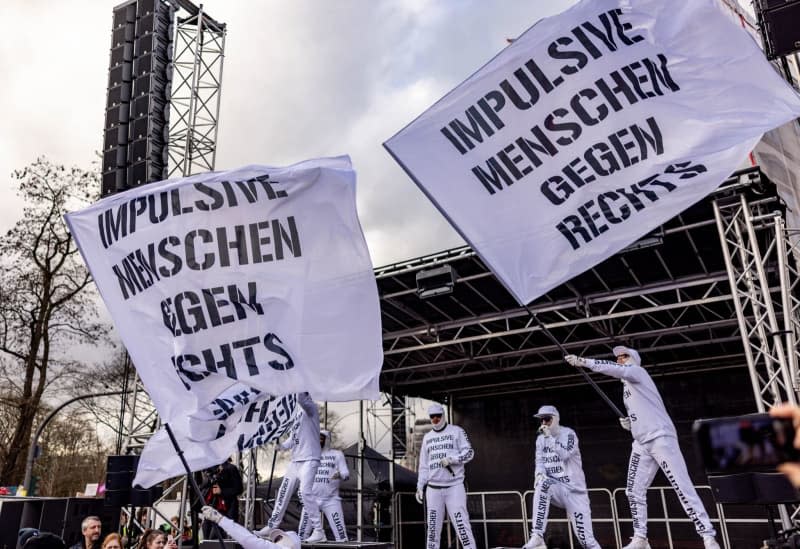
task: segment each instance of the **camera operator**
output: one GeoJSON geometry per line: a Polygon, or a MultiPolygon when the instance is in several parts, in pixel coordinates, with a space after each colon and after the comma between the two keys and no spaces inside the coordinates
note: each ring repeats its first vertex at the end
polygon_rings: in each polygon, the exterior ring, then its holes
{"type": "MultiPolygon", "coordinates": [[[[238,504],[238,497],[243,491],[243,482],[239,470],[230,459],[205,473],[206,479],[202,487],[205,500],[205,504],[220,512],[221,514],[235,522],[238,518],[239,513],[238,504]]],[[[204,539],[215,539],[215,530],[211,521],[204,521],[202,527],[204,539]]],[[[220,535],[224,536],[224,532],[220,530],[220,535]]]]}

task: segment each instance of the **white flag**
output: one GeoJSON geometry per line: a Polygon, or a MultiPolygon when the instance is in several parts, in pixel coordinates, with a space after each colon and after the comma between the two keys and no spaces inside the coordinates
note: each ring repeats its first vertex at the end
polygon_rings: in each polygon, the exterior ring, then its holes
{"type": "MultiPolygon", "coordinates": [[[[219,437],[212,440],[199,441],[191,438],[188,434],[191,430],[189,418],[178,418],[169,425],[191,471],[196,471],[216,466],[225,461],[232,453],[245,451],[276,440],[292,426],[297,408],[297,399],[295,395],[286,395],[279,397],[265,395],[247,405],[247,409],[241,409],[225,422],[226,429],[219,437]]],[[[133,481],[133,485],[148,488],[162,481],[184,474],[185,470],[165,429],[163,427],[147,441],[139,459],[136,476],[133,481]]]]}
{"type": "Polygon", "coordinates": [[[527,303],[612,255],[710,193],[737,167],[764,132],[800,115],[800,99],[769,64],[750,36],[729,19],[716,0],[585,0],[559,15],[540,21],[488,63],[384,144],[387,149],[521,303],[527,303]]]}
{"type": "MultiPolygon", "coordinates": [[[[284,168],[255,166],[145,185],[104,199],[82,211],[68,214],[67,221],[124,343],[163,421],[171,424],[179,435],[193,441],[213,441],[229,435],[252,405],[268,397],[308,391],[315,399],[337,401],[377,398],[382,354],[380,311],[372,265],[356,212],[355,174],[347,157],[311,160],[284,168]]],[[[233,444],[225,456],[237,450],[233,444]]]]}

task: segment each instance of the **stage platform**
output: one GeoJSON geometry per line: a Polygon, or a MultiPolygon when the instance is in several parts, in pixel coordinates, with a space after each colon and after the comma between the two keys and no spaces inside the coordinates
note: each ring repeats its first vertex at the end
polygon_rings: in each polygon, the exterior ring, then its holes
{"type": "MultiPolygon", "coordinates": [[[[303,543],[302,546],[305,549],[329,549],[333,548],[340,549],[394,549],[394,545],[389,542],[357,542],[353,541],[347,542],[339,542],[327,541],[329,542],[311,543],[303,543]]],[[[205,540],[200,543],[200,549],[220,549],[220,545],[218,540],[205,540]]],[[[240,545],[230,540],[225,540],[225,549],[241,549],[240,545]]]]}

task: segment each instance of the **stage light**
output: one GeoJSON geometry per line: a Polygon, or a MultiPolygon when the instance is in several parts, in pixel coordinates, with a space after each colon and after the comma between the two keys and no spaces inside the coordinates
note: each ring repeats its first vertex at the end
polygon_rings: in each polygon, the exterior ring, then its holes
{"type": "Polygon", "coordinates": [[[416,276],[416,283],[417,287],[416,292],[419,298],[424,299],[447,294],[452,293],[457,275],[450,265],[444,265],[430,269],[419,271],[416,276]]]}

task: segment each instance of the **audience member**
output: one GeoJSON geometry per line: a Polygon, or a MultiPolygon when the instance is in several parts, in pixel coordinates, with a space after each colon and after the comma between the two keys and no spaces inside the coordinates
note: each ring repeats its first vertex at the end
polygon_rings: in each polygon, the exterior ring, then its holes
{"type": "Polygon", "coordinates": [[[81,524],[81,532],[84,538],[69,548],[71,549],[100,549],[101,545],[101,530],[102,526],[100,518],[96,516],[89,516],[84,518],[81,524]]]}

